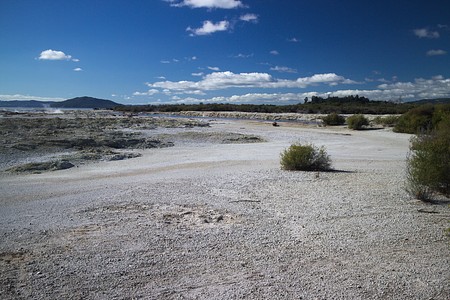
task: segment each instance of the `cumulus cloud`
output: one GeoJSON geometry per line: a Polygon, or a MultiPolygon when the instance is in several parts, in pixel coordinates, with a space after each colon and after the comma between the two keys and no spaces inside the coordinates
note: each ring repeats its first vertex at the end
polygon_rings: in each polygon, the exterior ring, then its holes
{"type": "MultiPolygon", "coordinates": [[[[270,104],[286,104],[303,102],[304,98],[309,97],[316,96],[325,98],[330,97],[343,97],[353,95],[357,95],[366,97],[372,100],[393,101],[399,101],[397,100],[407,101],[423,99],[441,98],[450,97],[450,78],[445,78],[440,75],[428,79],[418,78],[411,82],[399,82],[391,84],[381,84],[375,89],[349,89],[324,92],[319,92],[313,91],[301,93],[248,93],[240,95],[222,96],[207,98],[197,98],[193,97],[177,98],[174,103],[196,103],[200,102],[207,103],[247,103],[270,104]]],[[[318,79],[323,76],[320,76],[313,80],[313,81],[318,79]]],[[[331,78],[334,76],[325,76],[331,78]]]]}
{"type": "Polygon", "coordinates": [[[134,91],[133,96],[151,96],[156,94],[160,92],[159,90],[155,89],[151,89],[146,92],[135,92],[134,91]]]}
{"type": "Polygon", "coordinates": [[[248,13],[248,14],[243,15],[238,18],[242,21],[256,23],[258,22],[258,16],[255,14],[248,13]]]}
{"type": "Polygon", "coordinates": [[[430,30],[426,28],[423,28],[419,29],[414,29],[413,31],[416,36],[420,38],[425,38],[432,39],[439,38],[440,36],[439,32],[435,31],[430,31],[430,30]]]}
{"type": "Polygon", "coordinates": [[[213,67],[209,66],[207,67],[209,70],[216,71],[220,71],[220,68],[218,67],[213,67]]]}
{"type": "Polygon", "coordinates": [[[426,55],[429,56],[434,56],[445,55],[448,53],[444,50],[439,49],[437,50],[431,50],[427,51],[426,55]]]}
{"type": "Polygon", "coordinates": [[[182,93],[202,93],[205,91],[219,90],[231,88],[304,88],[311,86],[322,84],[326,84],[331,86],[339,84],[351,84],[356,82],[333,73],[317,74],[310,77],[302,77],[295,80],[277,79],[266,73],[235,73],[228,71],[223,72],[215,72],[203,76],[201,80],[197,81],[163,81],[152,83],[146,83],[151,88],[167,90],[171,92],[182,93]]]}
{"type": "Polygon", "coordinates": [[[247,93],[249,94],[226,96],[220,96],[209,98],[200,99],[192,97],[181,98],[173,99],[171,100],[176,100],[168,103],[176,103],[180,104],[183,103],[188,104],[201,102],[206,103],[247,103],[270,104],[276,103],[278,104],[282,104],[297,103],[303,101],[304,97],[304,94],[288,93],[247,93]]]}
{"type": "Polygon", "coordinates": [[[216,32],[222,31],[226,31],[229,29],[230,23],[226,20],[218,22],[219,23],[214,23],[208,20],[207,20],[203,22],[203,26],[199,28],[193,28],[189,27],[185,30],[191,32],[191,36],[209,35],[216,32]]]}
{"type": "Polygon", "coordinates": [[[418,78],[411,82],[398,82],[391,84],[383,84],[378,86],[379,90],[393,94],[397,94],[405,98],[421,99],[426,98],[442,98],[450,96],[450,78],[445,78],[440,75],[432,77],[431,79],[418,78]]]}
{"type": "Polygon", "coordinates": [[[295,69],[284,66],[276,66],[271,68],[270,69],[270,70],[275,71],[282,73],[297,73],[297,70],[295,69]]]}
{"type": "Polygon", "coordinates": [[[218,90],[230,87],[255,88],[300,88],[313,87],[319,84],[326,84],[330,86],[353,82],[333,73],[319,74],[294,80],[278,80],[265,73],[245,73],[235,74],[231,72],[219,72],[207,75],[200,81],[196,82],[189,81],[146,83],[154,89],[163,88],[167,94],[188,94],[193,96],[183,98],[179,97],[173,98],[171,103],[233,103],[286,104],[303,102],[305,97],[319,96],[324,98],[331,97],[343,97],[353,95],[363,96],[372,100],[395,101],[399,100],[406,101],[450,97],[450,78],[446,78],[441,75],[434,76],[429,79],[419,78],[412,81],[405,82],[383,83],[372,89],[345,89],[323,92],[311,91],[299,93],[247,93],[239,95],[225,96],[217,96],[209,98],[202,97],[198,98],[192,95],[203,96],[207,95],[202,91],[218,90]]]}
{"type": "Polygon", "coordinates": [[[213,9],[211,8],[231,9],[235,8],[242,7],[244,6],[242,2],[238,0],[184,0],[180,1],[174,0],[164,0],[167,2],[171,3],[171,6],[176,7],[180,7],[187,6],[193,8],[206,8],[213,9]]]}
{"type": "Polygon", "coordinates": [[[41,52],[39,58],[37,59],[42,60],[71,60],[77,62],[80,60],[75,58],[74,57],[73,59],[71,55],[66,54],[62,51],[61,51],[49,49],[41,52]]]}
{"type": "Polygon", "coordinates": [[[78,72],[83,71],[82,68],[76,67],[78,68],[74,68],[73,71],[78,72]]]}

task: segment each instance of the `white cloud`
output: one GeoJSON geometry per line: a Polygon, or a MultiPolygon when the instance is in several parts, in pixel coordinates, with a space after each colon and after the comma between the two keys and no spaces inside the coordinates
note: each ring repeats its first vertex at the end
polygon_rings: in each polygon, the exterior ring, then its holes
{"type": "Polygon", "coordinates": [[[203,26],[199,28],[193,28],[189,27],[185,30],[191,32],[190,36],[209,35],[216,32],[229,30],[228,29],[230,25],[229,21],[224,20],[217,23],[212,23],[212,22],[208,20],[203,22],[203,26]]]}
{"type": "Polygon", "coordinates": [[[435,56],[444,55],[448,53],[444,50],[439,49],[437,50],[431,50],[427,51],[426,55],[429,56],[435,56]]]}
{"type": "Polygon", "coordinates": [[[316,74],[309,77],[301,77],[294,80],[278,79],[266,73],[237,73],[228,72],[215,72],[204,76],[198,81],[163,81],[147,84],[152,90],[160,90],[167,95],[171,96],[184,94],[190,97],[172,99],[173,103],[193,103],[197,102],[212,103],[260,103],[285,104],[302,102],[305,97],[317,96],[326,98],[330,96],[343,97],[353,95],[363,96],[373,100],[395,101],[400,99],[404,101],[450,97],[450,79],[438,74],[429,79],[419,78],[412,81],[403,82],[399,81],[377,80],[383,82],[373,89],[346,89],[323,92],[314,91],[314,87],[320,85],[327,85],[331,87],[341,84],[355,84],[356,82],[334,73],[316,74]],[[245,93],[240,95],[226,96],[220,96],[208,98],[204,97],[207,91],[223,90],[229,88],[261,88],[272,89],[291,88],[295,89],[308,88],[313,90],[301,93],[245,93]]]}
{"type": "Polygon", "coordinates": [[[293,93],[247,93],[249,94],[226,96],[221,96],[203,99],[194,98],[194,97],[181,98],[177,98],[173,103],[184,103],[186,104],[202,102],[205,103],[247,103],[270,104],[282,104],[297,103],[302,101],[305,97],[303,93],[299,94],[293,93]]]}
{"type": "Polygon", "coordinates": [[[203,72],[199,72],[197,73],[191,73],[192,76],[200,77],[204,75],[204,73],[203,72]]]}
{"type": "Polygon", "coordinates": [[[295,69],[284,66],[276,66],[271,68],[270,69],[270,70],[275,71],[282,73],[297,73],[297,70],[295,69]]]}
{"type": "Polygon", "coordinates": [[[417,37],[422,38],[427,38],[431,39],[435,38],[439,38],[440,36],[439,32],[435,31],[431,31],[425,28],[420,28],[422,29],[417,29],[413,30],[414,33],[417,37]]]}
{"type": "Polygon", "coordinates": [[[220,68],[218,67],[213,67],[209,66],[207,67],[209,70],[216,71],[220,71],[220,68]]]}
{"type": "Polygon", "coordinates": [[[450,78],[447,79],[440,75],[432,77],[431,79],[416,78],[413,82],[398,82],[391,84],[383,84],[378,86],[379,91],[382,91],[386,94],[398,95],[399,97],[416,99],[431,98],[441,98],[450,96],[450,78]]]}
{"type": "Polygon", "coordinates": [[[290,42],[292,42],[296,43],[300,41],[300,40],[294,37],[287,40],[290,42]]]}
{"type": "Polygon", "coordinates": [[[241,15],[239,19],[242,21],[256,23],[258,22],[258,16],[255,14],[247,13],[249,14],[241,15]]]}
{"type": "Polygon", "coordinates": [[[154,95],[158,93],[160,93],[160,91],[156,89],[151,89],[146,92],[135,92],[134,91],[133,96],[150,96],[154,95]]]}
{"type": "Polygon", "coordinates": [[[169,64],[173,62],[173,63],[177,63],[181,60],[174,58],[170,60],[161,60],[160,63],[165,64],[169,64]]]}
{"type": "Polygon", "coordinates": [[[52,97],[45,97],[26,95],[19,94],[16,94],[12,95],[0,95],[0,100],[4,101],[19,100],[25,100],[23,101],[29,100],[48,101],[61,101],[65,100],[64,98],[52,97]]]}
{"type": "MultiPolygon", "coordinates": [[[[189,97],[172,99],[173,101],[168,103],[196,103],[200,102],[209,103],[246,103],[269,104],[286,104],[303,102],[304,98],[309,97],[316,96],[325,98],[330,97],[343,97],[353,95],[357,95],[366,97],[372,100],[395,101],[400,99],[405,101],[438,98],[450,97],[450,78],[447,79],[440,75],[427,79],[420,78],[410,82],[399,82],[391,84],[383,84],[372,90],[368,89],[354,89],[340,90],[325,92],[319,92],[313,91],[301,93],[248,93],[240,95],[222,96],[207,98],[201,98],[189,97]]],[[[331,78],[335,76],[318,76],[310,81],[316,81],[320,79],[331,78]]]]}
{"type": "Polygon", "coordinates": [[[318,74],[308,77],[299,78],[295,80],[277,79],[273,78],[270,74],[264,73],[240,73],[236,74],[229,71],[223,72],[215,72],[205,75],[200,81],[180,81],[176,82],[170,81],[163,81],[152,83],[146,83],[149,87],[157,89],[164,89],[171,92],[182,93],[201,93],[204,91],[218,90],[230,88],[303,88],[320,84],[336,85],[339,84],[353,84],[357,83],[334,73],[318,74]]]}
{"type": "Polygon", "coordinates": [[[78,67],[76,68],[75,68],[72,70],[78,72],[83,71],[83,69],[78,67]]]}
{"type": "Polygon", "coordinates": [[[39,58],[37,59],[42,60],[69,60],[80,61],[77,59],[72,59],[72,55],[68,55],[61,51],[49,49],[41,52],[39,58]]]}
{"type": "Polygon", "coordinates": [[[244,7],[241,1],[237,0],[184,0],[180,1],[172,0],[164,0],[167,2],[171,3],[171,6],[177,7],[181,7],[186,6],[193,8],[214,8],[231,9],[240,7],[244,7]]]}
{"type": "Polygon", "coordinates": [[[269,54],[275,55],[279,55],[279,52],[277,50],[273,50],[269,52],[271,53],[269,54]]]}
{"type": "Polygon", "coordinates": [[[239,58],[249,58],[254,56],[254,55],[253,53],[249,54],[244,54],[240,53],[232,57],[239,58]]]}

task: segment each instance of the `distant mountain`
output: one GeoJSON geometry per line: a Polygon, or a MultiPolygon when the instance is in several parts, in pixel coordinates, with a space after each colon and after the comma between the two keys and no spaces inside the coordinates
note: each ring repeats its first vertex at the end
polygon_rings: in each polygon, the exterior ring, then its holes
{"type": "Polygon", "coordinates": [[[49,101],[44,101],[28,100],[24,101],[20,100],[0,101],[0,107],[10,107],[33,108],[75,108],[73,109],[82,108],[88,108],[95,109],[93,108],[106,109],[110,109],[115,107],[122,106],[122,104],[119,104],[110,100],[107,100],[84,96],[85,97],[78,97],[59,102],[49,101]]]}
{"type": "Polygon", "coordinates": [[[425,104],[429,103],[434,104],[445,104],[450,103],[450,98],[439,98],[435,99],[424,99],[416,101],[412,102],[414,103],[419,104],[425,104]]]}
{"type": "Polygon", "coordinates": [[[41,108],[50,107],[50,106],[53,102],[46,101],[28,100],[12,100],[10,101],[0,101],[0,107],[12,107],[31,108],[41,108]]]}
{"type": "Polygon", "coordinates": [[[108,109],[116,107],[122,105],[117,103],[110,100],[107,100],[90,97],[85,96],[83,97],[78,97],[59,102],[53,102],[50,106],[53,108],[97,108],[108,109]]]}

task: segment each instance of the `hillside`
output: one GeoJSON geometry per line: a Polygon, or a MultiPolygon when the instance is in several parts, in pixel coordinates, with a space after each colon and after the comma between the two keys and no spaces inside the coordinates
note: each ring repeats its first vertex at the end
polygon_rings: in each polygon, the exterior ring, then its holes
{"type": "Polygon", "coordinates": [[[450,103],[450,98],[438,98],[436,99],[424,99],[416,101],[413,103],[420,104],[425,104],[429,103],[434,104],[445,104],[450,103]]]}
{"type": "Polygon", "coordinates": [[[113,108],[121,105],[117,103],[110,100],[107,100],[90,97],[85,96],[83,97],[78,97],[70,99],[60,102],[53,102],[51,105],[52,108],[101,108],[106,109],[113,108]]]}

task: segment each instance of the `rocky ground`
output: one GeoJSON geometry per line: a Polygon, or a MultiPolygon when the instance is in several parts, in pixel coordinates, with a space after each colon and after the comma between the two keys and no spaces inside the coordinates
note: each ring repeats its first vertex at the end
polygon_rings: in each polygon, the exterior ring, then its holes
{"type": "MultiPolygon", "coordinates": [[[[410,136],[394,133],[388,129],[357,132],[340,127],[331,129],[300,126],[294,123],[282,123],[275,128],[269,122],[217,120],[208,122],[209,126],[163,126],[138,130],[140,138],[174,143],[172,147],[139,149],[141,156],[132,159],[81,164],[76,168],[36,174],[5,172],[0,176],[0,299],[395,299],[448,299],[450,295],[449,238],[446,234],[450,213],[447,198],[427,205],[411,198],[403,190],[405,161],[410,136]],[[317,173],[282,171],[279,166],[279,153],[293,142],[307,142],[326,147],[337,172],[317,173]]],[[[126,134],[136,130],[124,125],[119,130],[126,134]]]]}
{"type": "Polygon", "coordinates": [[[0,148],[0,171],[38,173],[69,168],[94,161],[104,160],[108,161],[134,158],[140,156],[139,150],[154,148],[172,147],[174,143],[171,139],[175,138],[181,141],[192,141],[203,140],[222,143],[260,142],[259,138],[255,136],[238,135],[231,133],[205,133],[193,133],[185,130],[176,136],[164,134],[151,134],[161,128],[180,129],[209,126],[207,121],[188,119],[162,118],[145,116],[117,115],[112,112],[99,112],[87,111],[77,112],[67,111],[63,114],[54,114],[32,113],[17,114],[5,113],[0,118],[0,132],[3,138],[0,148]]]}

